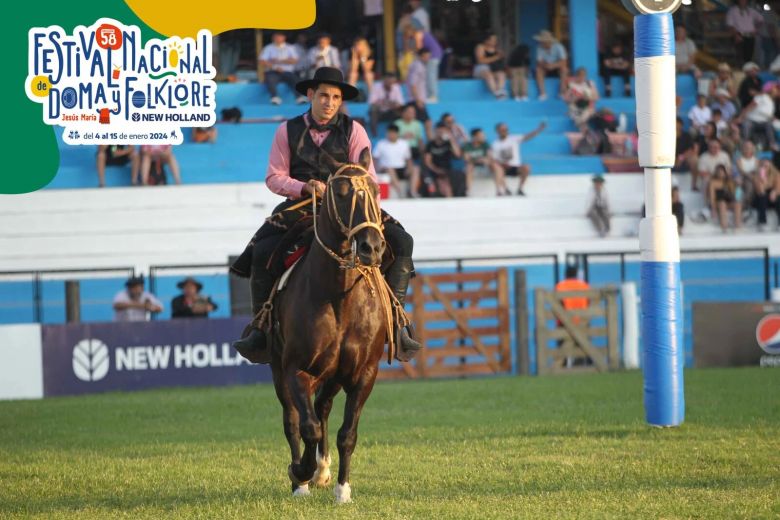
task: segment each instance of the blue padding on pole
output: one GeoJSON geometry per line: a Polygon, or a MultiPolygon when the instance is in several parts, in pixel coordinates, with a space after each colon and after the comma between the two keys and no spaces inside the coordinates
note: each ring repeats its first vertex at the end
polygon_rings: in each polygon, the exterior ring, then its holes
{"type": "Polygon", "coordinates": [[[672,14],[650,14],[635,16],[634,20],[635,42],[635,58],[641,58],[665,56],[673,56],[675,53],[674,30],[672,14]]]}
{"type": "Polygon", "coordinates": [[[647,423],[658,426],[677,426],[684,421],[684,398],[683,377],[684,355],[683,342],[682,303],[679,288],[679,262],[641,262],[641,298],[644,387],[644,399],[647,423]]]}

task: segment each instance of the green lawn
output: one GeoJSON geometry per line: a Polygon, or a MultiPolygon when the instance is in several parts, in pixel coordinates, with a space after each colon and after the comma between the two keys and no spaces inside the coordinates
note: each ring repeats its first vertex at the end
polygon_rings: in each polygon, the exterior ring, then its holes
{"type": "MultiPolygon", "coordinates": [[[[780,518],[780,370],[768,369],[688,370],[686,377],[687,418],[682,428],[660,430],[644,425],[640,373],[529,378],[503,378],[378,384],[364,411],[352,472],[353,504],[336,507],[331,490],[315,489],[308,499],[292,499],[286,474],[289,452],[282,433],[280,409],[270,386],[168,390],[19,402],[0,402],[0,517],[181,518],[553,518],[557,517],[728,518],[780,518]]],[[[337,431],[344,400],[337,400],[330,430],[337,431]]]]}

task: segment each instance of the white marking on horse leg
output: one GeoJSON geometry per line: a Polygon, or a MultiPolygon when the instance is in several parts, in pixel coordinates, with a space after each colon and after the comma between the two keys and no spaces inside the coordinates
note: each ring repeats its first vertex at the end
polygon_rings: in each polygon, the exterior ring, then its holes
{"type": "Polygon", "coordinates": [[[310,496],[311,493],[309,489],[308,483],[298,486],[293,492],[293,496],[296,497],[305,497],[310,496]]]}
{"type": "Polygon", "coordinates": [[[334,489],[334,493],[336,500],[336,504],[343,504],[352,502],[351,497],[351,489],[349,484],[350,483],[346,482],[342,485],[337,483],[334,489]]]}
{"type": "Polygon", "coordinates": [[[331,458],[329,454],[326,458],[321,457],[319,450],[317,446],[316,454],[317,468],[312,478],[312,481],[315,486],[324,487],[328,485],[331,481],[332,476],[329,467],[331,463],[331,458]]]}

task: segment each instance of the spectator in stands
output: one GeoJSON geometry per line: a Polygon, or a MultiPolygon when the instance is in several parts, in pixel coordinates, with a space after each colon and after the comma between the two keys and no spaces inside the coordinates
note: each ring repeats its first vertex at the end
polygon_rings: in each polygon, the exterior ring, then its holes
{"type": "Polygon", "coordinates": [[[712,117],[712,112],[709,106],[707,106],[707,96],[700,94],[697,97],[697,103],[688,111],[688,117],[691,123],[691,128],[697,135],[701,130],[701,129],[705,124],[709,123],[712,117]]]}
{"type": "Polygon", "coordinates": [[[180,186],[181,182],[180,169],[171,145],[143,145],[141,148],[141,179],[143,185],[167,184],[162,168],[166,163],[169,167],[172,175],[176,184],[180,186]]]}
{"type": "Polygon", "coordinates": [[[408,4],[411,9],[411,18],[416,27],[420,28],[426,32],[431,32],[430,17],[423,5],[421,0],[410,0],[408,4]]]}
{"type": "Polygon", "coordinates": [[[763,21],[758,34],[759,38],[758,44],[759,58],[759,63],[763,69],[768,70],[773,59],[780,51],[780,2],[775,0],[772,2],[767,2],[771,9],[763,9],[761,13],[763,18],[763,21]]]}
{"type": "Polygon", "coordinates": [[[463,126],[459,124],[451,113],[446,112],[441,116],[440,120],[445,126],[450,136],[455,139],[458,145],[462,147],[469,139],[468,135],[463,126]]]}
{"type": "Polygon", "coordinates": [[[605,94],[608,98],[612,96],[611,83],[612,76],[618,76],[622,78],[624,83],[624,97],[631,97],[631,86],[630,79],[632,66],[632,62],[621,41],[616,39],[602,59],[602,69],[605,94]]]}
{"type": "Polygon", "coordinates": [[[200,294],[203,284],[191,277],[187,277],[176,284],[183,293],[173,298],[171,304],[172,314],[172,318],[207,318],[209,313],[216,310],[217,306],[210,297],[200,294]]]}
{"type": "Polygon", "coordinates": [[[426,183],[429,187],[429,194],[437,194],[442,197],[465,196],[465,182],[462,172],[456,172],[452,167],[452,160],[461,156],[461,150],[456,141],[451,136],[444,122],[439,122],[436,126],[434,137],[426,146],[424,160],[426,171],[426,183]]]}
{"type": "Polygon", "coordinates": [[[536,129],[527,134],[514,134],[510,135],[508,127],[505,123],[500,122],[495,127],[498,138],[492,143],[491,148],[496,164],[502,169],[503,177],[510,176],[514,176],[519,177],[519,186],[517,191],[518,195],[525,196],[524,187],[526,181],[530,173],[530,166],[522,163],[521,153],[520,148],[521,144],[532,139],[547,127],[545,122],[540,123],[536,129]]]}
{"type": "Polygon", "coordinates": [[[427,64],[431,58],[431,52],[426,48],[422,48],[417,52],[417,57],[410,65],[407,77],[407,91],[411,99],[418,104],[425,104],[427,97],[427,64]]]}
{"type": "Polygon", "coordinates": [[[423,136],[425,131],[422,123],[416,117],[416,109],[414,104],[408,104],[403,108],[401,118],[394,122],[395,126],[398,127],[400,137],[408,143],[410,148],[413,161],[421,161],[422,157],[421,152],[423,148],[424,144],[423,136]]]}
{"type": "Polygon", "coordinates": [[[324,66],[337,68],[341,69],[341,62],[338,48],[332,45],[332,40],[330,35],[326,33],[321,33],[318,38],[316,46],[308,50],[306,61],[307,71],[307,77],[312,78],[316,69],[324,66]]]}
{"type": "Polygon", "coordinates": [[[588,200],[586,216],[590,219],[597,231],[600,237],[604,237],[608,235],[610,231],[610,223],[611,219],[608,196],[604,186],[605,180],[603,176],[599,174],[592,177],[592,186],[588,200]]]}
{"type": "Polygon", "coordinates": [[[377,127],[379,122],[390,121],[396,120],[400,115],[404,100],[401,88],[393,74],[387,74],[383,77],[381,82],[376,83],[369,96],[369,111],[370,129],[373,136],[377,136],[377,127]]]}
{"type": "Polygon", "coordinates": [[[568,105],[569,109],[569,115],[577,127],[582,130],[587,121],[595,114],[595,103],[599,98],[598,90],[594,82],[587,77],[587,72],[584,67],[580,67],[569,81],[568,85],[564,98],[568,105]]]}
{"type": "Polygon", "coordinates": [[[744,194],[743,207],[750,208],[754,202],[754,190],[753,175],[757,172],[759,164],[759,160],[756,154],[755,145],[750,141],[743,141],[739,154],[734,162],[736,170],[743,182],[743,190],[744,194]]]}
{"type": "Polygon", "coordinates": [[[695,64],[697,49],[695,44],[691,39],[687,37],[687,32],[684,26],[680,25],[675,27],[675,53],[676,69],[679,74],[683,74],[690,73],[697,79],[701,76],[701,72],[695,64]]]}
{"type": "Polygon", "coordinates": [[[158,313],[163,311],[162,305],[154,295],[144,290],[144,280],[143,276],[132,276],[125,283],[126,289],[118,292],[113,299],[114,321],[123,322],[148,321],[150,313],[158,313]]]}
{"type": "Polygon", "coordinates": [[[726,17],[726,25],[730,30],[736,49],[736,55],[739,62],[744,63],[752,61],[755,48],[756,36],[763,23],[763,20],[760,13],[748,5],[748,0],[737,0],[736,4],[729,8],[726,17]]]}
{"type": "MultiPolygon", "coordinates": [[[[296,65],[300,59],[294,47],[286,42],[286,35],[280,31],[272,34],[272,42],[263,48],[259,57],[259,61],[264,68],[265,84],[271,97],[271,103],[279,106],[282,102],[277,89],[279,83],[286,83],[294,93],[298,78],[295,72],[296,65]]],[[[296,103],[306,103],[305,96],[298,96],[296,103]]]]}
{"type": "Polygon", "coordinates": [[[196,143],[215,143],[217,138],[217,129],[215,125],[210,127],[193,127],[192,132],[192,141],[196,143]]]}
{"type": "Polygon", "coordinates": [[[298,60],[295,65],[294,72],[300,80],[307,79],[308,77],[308,70],[309,66],[307,57],[308,39],[306,32],[301,32],[296,35],[295,43],[292,45],[295,50],[298,60]]]}
{"type": "Polygon", "coordinates": [[[412,17],[412,8],[407,4],[403,9],[397,25],[395,38],[398,58],[398,68],[400,78],[405,81],[408,74],[409,67],[416,57],[418,50],[416,36],[417,27],[412,17]]]}
{"type": "Polygon", "coordinates": [[[544,81],[546,77],[556,77],[560,78],[559,94],[563,97],[568,80],[568,56],[566,50],[563,45],[554,38],[551,32],[547,30],[543,30],[533,38],[539,43],[536,50],[536,71],[535,75],[539,93],[539,100],[543,100],[547,99],[546,89],[544,81]]]}
{"type": "Polygon", "coordinates": [[[434,36],[429,32],[419,30],[415,32],[416,43],[416,47],[420,52],[424,49],[429,50],[429,57],[424,61],[426,68],[426,95],[427,103],[438,103],[439,68],[444,52],[442,47],[434,36]]]}
{"type": "Polygon", "coordinates": [[[467,194],[470,193],[475,172],[479,172],[480,174],[493,176],[496,186],[496,196],[512,195],[506,185],[504,177],[503,169],[498,166],[493,158],[491,149],[486,140],[485,135],[481,128],[475,128],[471,130],[471,140],[464,144],[462,150],[463,158],[465,162],[466,184],[466,188],[467,194]]]}
{"type": "Polygon", "coordinates": [[[359,37],[355,39],[350,51],[350,56],[348,82],[353,85],[357,85],[357,83],[360,78],[361,72],[367,89],[369,93],[373,87],[374,79],[374,67],[375,61],[373,56],[373,52],[366,38],[359,37]]]}
{"type": "Polygon", "coordinates": [[[718,166],[723,166],[727,174],[731,176],[731,158],[727,152],[723,150],[720,141],[715,137],[711,137],[707,146],[707,151],[701,154],[698,161],[698,172],[704,181],[706,186],[710,177],[718,166]]]}
{"type": "Polygon", "coordinates": [[[684,124],[682,119],[678,117],[676,125],[676,158],[674,170],[679,172],[690,171],[692,176],[692,184],[695,188],[695,179],[697,176],[697,168],[698,156],[696,144],[690,134],[684,130],[684,124]]]}
{"type": "Polygon", "coordinates": [[[514,101],[528,101],[528,83],[527,78],[530,65],[530,50],[528,46],[524,44],[518,44],[510,53],[507,62],[510,80],[511,91],[514,101]]]}
{"type": "Polygon", "coordinates": [[[737,95],[737,84],[733,75],[731,68],[728,63],[722,62],[718,66],[716,76],[710,80],[708,88],[709,97],[713,99],[718,98],[718,91],[722,89],[726,91],[728,99],[734,99],[737,95]]]}
{"type": "Polygon", "coordinates": [[[740,84],[738,91],[738,99],[741,107],[743,108],[749,105],[753,99],[753,97],[761,91],[763,83],[759,76],[760,68],[755,62],[748,62],[743,67],[743,71],[746,75],[740,84]]]}
{"type": "Polygon", "coordinates": [[[727,122],[723,120],[722,114],[721,110],[717,109],[711,109],[712,116],[710,121],[715,124],[717,133],[716,134],[718,138],[722,140],[728,132],[729,126],[727,122]]]}
{"type": "Polygon", "coordinates": [[[99,187],[105,187],[105,170],[106,166],[125,166],[129,163],[131,167],[131,181],[132,185],[137,185],[139,181],[140,159],[138,152],[135,146],[127,145],[99,145],[96,158],[96,166],[98,177],[99,187]]]}
{"type": "Polygon", "coordinates": [[[730,208],[734,213],[734,228],[737,229],[741,227],[742,223],[742,193],[739,187],[739,178],[729,174],[727,168],[720,163],[715,169],[709,183],[709,196],[711,211],[718,216],[721,228],[724,233],[727,232],[729,219],[728,212],[730,208]]]}
{"type": "Polygon", "coordinates": [[[683,230],[684,222],[685,217],[684,206],[680,198],[680,194],[678,186],[672,186],[672,213],[676,218],[678,226],[678,234],[681,235],[683,230]]]}
{"type": "Polygon", "coordinates": [[[710,107],[713,111],[718,110],[721,112],[722,120],[729,124],[737,113],[736,107],[731,100],[730,92],[724,88],[720,88],[715,91],[715,100],[711,103],[710,107]]]}
{"type": "Polygon", "coordinates": [[[765,159],[761,161],[757,170],[751,178],[754,185],[754,195],[753,202],[758,214],[758,231],[764,231],[767,223],[767,209],[774,209],[777,216],[776,230],[780,230],[780,173],[772,164],[769,160],[765,159]]]}
{"type": "Polygon", "coordinates": [[[373,149],[373,158],[378,173],[384,173],[390,175],[392,185],[399,197],[404,195],[415,197],[419,189],[419,170],[412,160],[411,148],[406,140],[400,138],[398,125],[392,124],[387,127],[386,138],[379,141],[373,149]],[[407,190],[403,191],[400,180],[408,180],[409,184],[407,190]]]}
{"type": "Polygon", "coordinates": [[[746,140],[753,140],[753,131],[763,133],[767,146],[774,151],[780,151],[775,138],[775,131],[773,125],[775,110],[775,106],[774,101],[770,94],[774,87],[774,83],[770,82],[762,91],[756,94],[748,105],[744,106],[742,111],[735,121],[742,125],[742,138],[746,140]]]}
{"type": "Polygon", "coordinates": [[[475,47],[475,66],[473,72],[473,77],[482,79],[491,93],[498,99],[503,99],[507,97],[505,86],[506,79],[504,55],[498,45],[498,39],[495,33],[489,33],[484,40],[475,47]]]}

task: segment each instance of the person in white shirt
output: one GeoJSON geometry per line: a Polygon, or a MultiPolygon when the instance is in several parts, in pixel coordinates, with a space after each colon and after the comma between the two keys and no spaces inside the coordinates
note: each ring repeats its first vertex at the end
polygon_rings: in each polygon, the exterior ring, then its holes
{"type": "Polygon", "coordinates": [[[144,290],[144,280],[143,276],[133,276],[125,282],[126,289],[117,293],[113,299],[114,321],[122,322],[141,321],[148,321],[150,313],[160,313],[163,309],[161,302],[152,294],[144,290]]]}
{"type": "Polygon", "coordinates": [[[774,85],[770,83],[762,92],[754,96],[752,101],[744,108],[737,119],[737,123],[741,123],[742,129],[742,137],[746,140],[751,140],[754,131],[763,131],[769,147],[774,151],[780,151],[780,148],[776,142],[775,133],[773,123],[775,108],[775,104],[770,94],[774,85]]]}
{"type": "Polygon", "coordinates": [[[309,78],[313,77],[314,71],[321,67],[332,67],[341,69],[341,61],[338,49],[332,45],[332,40],[329,34],[323,33],[318,37],[316,46],[309,49],[306,60],[307,64],[309,78]]]}
{"type": "Polygon", "coordinates": [[[499,167],[503,170],[504,176],[516,176],[520,178],[518,190],[518,195],[525,196],[523,188],[527,179],[530,174],[530,166],[522,163],[520,148],[521,143],[526,142],[532,139],[542,131],[546,127],[546,123],[542,122],[535,130],[527,134],[516,134],[510,135],[508,126],[502,122],[497,124],[495,128],[498,138],[492,143],[491,148],[494,159],[499,167]]]}
{"type": "Polygon", "coordinates": [[[376,83],[370,93],[368,98],[369,110],[370,131],[372,136],[376,136],[378,123],[381,121],[393,121],[399,118],[401,114],[401,109],[405,103],[402,91],[395,75],[391,74],[386,74],[380,82],[376,83]]]}
{"type": "Polygon", "coordinates": [[[712,112],[709,106],[707,106],[707,97],[701,94],[697,96],[697,104],[690,109],[688,113],[688,117],[694,130],[698,133],[700,132],[702,127],[710,121],[712,117],[712,112]]]}
{"type": "MultiPolygon", "coordinates": [[[[265,84],[271,96],[271,103],[277,105],[281,104],[282,100],[278,95],[277,85],[281,82],[286,83],[294,93],[295,86],[299,79],[295,73],[295,68],[300,58],[294,47],[286,42],[286,34],[279,32],[272,34],[272,42],[264,47],[259,57],[259,61],[264,68],[265,84]]],[[[300,104],[307,102],[306,96],[298,96],[296,102],[300,104]]]]}
{"type": "Polygon", "coordinates": [[[695,64],[695,59],[697,51],[696,45],[691,39],[687,37],[687,32],[685,27],[678,25],[675,29],[675,60],[676,68],[678,73],[691,73],[697,79],[701,76],[701,72],[695,64]]]}
{"type": "Polygon", "coordinates": [[[392,187],[400,197],[404,192],[401,186],[400,180],[409,180],[409,186],[406,191],[406,196],[413,197],[419,184],[419,171],[412,160],[411,149],[407,141],[399,138],[399,128],[394,123],[387,127],[386,138],[379,141],[373,149],[373,157],[378,173],[385,173],[390,175],[392,187]]]}

